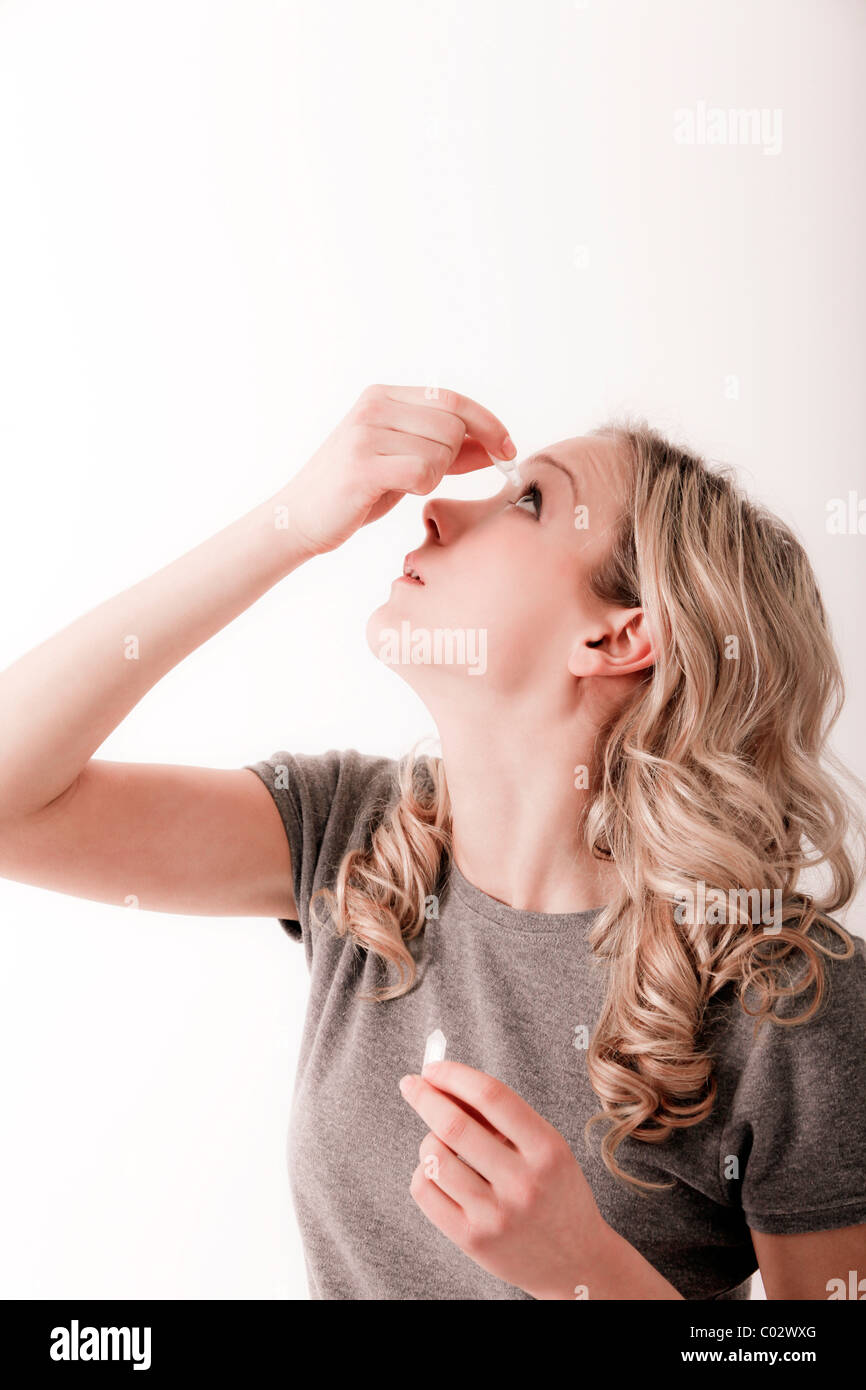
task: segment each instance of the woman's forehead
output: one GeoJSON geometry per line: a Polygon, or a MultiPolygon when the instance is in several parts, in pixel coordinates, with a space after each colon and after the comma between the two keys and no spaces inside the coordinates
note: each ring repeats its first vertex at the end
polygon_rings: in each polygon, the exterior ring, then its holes
{"type": "Polygon", "coordinates": [[[626,460],[621,449],[613,439],[596,436],[576,436],[557,441],[537,451],[526,461],[528,467],[535,460],[552,462],[565,470],[572,476],[576,492],[587,504],[605,497],[621,502],[625,496],[628,472],[626,460]]]}

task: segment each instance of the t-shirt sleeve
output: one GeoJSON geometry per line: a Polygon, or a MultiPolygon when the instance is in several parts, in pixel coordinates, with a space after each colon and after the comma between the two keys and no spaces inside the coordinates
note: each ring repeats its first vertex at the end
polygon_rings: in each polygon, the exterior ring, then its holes
{"type": "MultiPolygon", "coordinates": [[[[863,939],[853,936],[854,956],[834,961],[822,955],[825,974],[825,994],[817,1013],[808,1021],[788,1028],[766,1020],[753,1040],[754,1021],[743,1014],[737,1025],[743,1064],[722,1134],[720,1166],[730,1196],[739,1200],[748,1226],[760,1233],[792,1234],[866,1223],[866,950],[863,939]]],[[[804,1012],[815,995],[813,985],[801,994],[776,1002],[775,1011],[785,1018],[804,1012]]],[[[837,955],[845,949],[842,938],[825,926],[808,933],[837,955]]]]}
{"type": "Polygon", "coordinates": [[[310,961],[319,927],[310,915],[310,899],[319,887],[333,887],[342,858],[349,849],[367,846],[374,827],[392,799],[396,761],[386,757],[361,753],[357,749],[331,750],[319,754],[276,752],[270,758],[244,765],[259,776],[274,799],[285,829],[291,853],[293,885],[299,920],[277,919],[290,938],[304,944],[310,961]]]}

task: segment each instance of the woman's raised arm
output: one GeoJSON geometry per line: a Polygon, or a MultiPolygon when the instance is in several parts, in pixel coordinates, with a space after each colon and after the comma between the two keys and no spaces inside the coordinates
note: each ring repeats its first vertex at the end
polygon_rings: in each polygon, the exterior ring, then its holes
{"type": "Polygon", "coordinates": [[[170,670],[306,560],[340,546],[355,531],[389,511],[405,493],[428,494],[445,474],[490,466],[490,452],[511,458],[504,425],[477,403],[446,389],[429,401],[423,387],[368,387],[333,433],[285,488],[174,562],[94,608],[20,658],[0,675],[0,875],[98,900],[187,913],[295,916],[288,848],[282,823],[267,791],[252,771],[102,762],[92,756],[143,696],[170,670]]]}

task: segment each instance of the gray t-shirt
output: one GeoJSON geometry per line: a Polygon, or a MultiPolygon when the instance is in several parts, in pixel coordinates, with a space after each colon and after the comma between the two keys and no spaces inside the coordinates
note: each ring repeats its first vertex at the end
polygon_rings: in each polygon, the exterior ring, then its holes
{"type": "MultiPolygon", "coordinates": [[[[345,850],[366,845],[384,809],[396,797],[396,759],[334,749],[318,755],[281,753],[249,766],[267,785],[281,814],[290,844],[299,923],[280,919],[287,934],[303,944],[311,980],[287,1141],[290,1180],[313,1299],[530,1299],[530,1295],[483,1270],[434,1226],[416,1204],[408,1188],[427,1126],[397,1090],[400,1076],[421,1070],[426,1037],[437,1027],[445,1033],[448,1057],[487,1072],[510,1086],[566,1138],[606,1220],[688,1299],[748,1298],[756,1261],[749,1231],[794,1233],[866,1223],[866,954],[858,937],[853,958],[827,964],[829,995],[816,1019],[789,1029],[767,1021],[757,1034],[729,986],[711,1001],[705,1037],[715,1056],[719,1090],[710,1118],[653,1146],[627,1138],[616,1151],[621,1168],[649,1181],[677,1181],[668,1192],[638,1191],[613,1177],[598,1154],[606,1120],[584,1137],[585,1121],[602,1108],[587,1076],[584,1027],[591,1037],[603,1001],[603,967],[585,941],[597,911],[544,914],[513,909],[476,888],[452,862],[439,884],[439,913],[409,945],[420,972],[410,993],[384,1003],[358,999],[390,979],[377,958],[309,921],[309,896],[321,885],[331,886],[345,850]]],[[[793,1008],[784,1000],[777,1012],[801,1012],[810,991],[793,1008]]],[[[840,951],[839,938],[827,931],[828,948],[840,951]]]]}

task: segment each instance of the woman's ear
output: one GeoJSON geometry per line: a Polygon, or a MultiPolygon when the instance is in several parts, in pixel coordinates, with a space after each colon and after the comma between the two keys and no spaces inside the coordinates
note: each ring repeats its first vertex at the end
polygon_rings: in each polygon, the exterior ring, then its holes
{"type": "Polygon", "coordinates": [[[612,608],[595,628],[578,637],[569,658],[568,668],[572,675],[581,677],[598,676],[621,676],[635,673],[652,665],[655,659],[645,614],[642,608],[612,608]]]}

